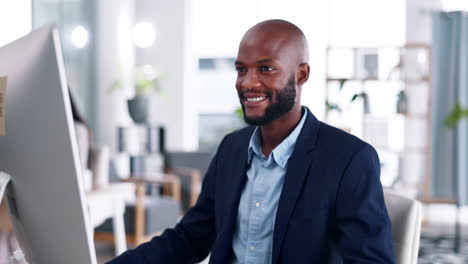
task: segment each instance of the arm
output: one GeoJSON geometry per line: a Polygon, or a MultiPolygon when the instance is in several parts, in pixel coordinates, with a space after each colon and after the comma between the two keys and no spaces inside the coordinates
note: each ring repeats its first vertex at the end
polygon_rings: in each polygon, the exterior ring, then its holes
{"type": "Polygon", "coordinates": [[[391,223],[385,206],[382,187],[380,181],[380,163],[376,152],[371,146],[366,144],[362,149],[354,154],[347,166],[340,182],[337,195],[336,208],[337,246],[343,258],[344,263],[348,264],[355,263],[394,263],[391,223]]]}
{"type": "Polygon", "coordinates": [[[190,263],[203,260],[210,252],[215,236],[214,209],[214,190],[217,166],[217,156],[216,154],[211,163],[204,179],[200,195],[194,207],[187,212],[180,222],[172,229],[168,229],[160,236],[154,237],[151,241],[138,246],[136,249],[127,251],[107,264],[135,264],[180,263],[190,263]]]}

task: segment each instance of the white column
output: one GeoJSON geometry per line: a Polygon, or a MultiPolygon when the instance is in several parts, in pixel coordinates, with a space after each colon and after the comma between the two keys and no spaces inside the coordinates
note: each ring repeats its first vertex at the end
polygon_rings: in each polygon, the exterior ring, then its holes
{"type": "Polygon", "coordinates": [[[105,144],[110,146],[112,150],[116,150],[117,138],[117,126],[130,123],[126,102],[129,93],[131,93],[132,77],[132,71],[134,63],[134,53],[131,34],[133,24],[134,6],[134,0],[97,0],[96,5],[96,39],[97,47],[96,51],[97,79],[97,118],[98,122],[96,140],[100,144],[105,144]],[[123,89],[110,93],[109,89],[114,81],[121,80],[123,89]]]}
{"type": "Polygon", "coordinates": [[[158,97],[155,101],[150,118],[152,123],[156,123],[166,127],[166,137],[168,150],[188,150],[195,149],[198,145],[198,135],[196,105],[196,100],[193,89],[194,85],[191,76],[194,71],[194,61],[191,50],[190,23],[190,0],[173,0],[169,1],[139,0],[135,2],[135,22],[145,21],[153,24],[156,32],[155,42],[151,47],[144,49],[135,47],[136,65],[151,64],[169,76],[160,84],[166,95],[162,98],[158,97]]]}

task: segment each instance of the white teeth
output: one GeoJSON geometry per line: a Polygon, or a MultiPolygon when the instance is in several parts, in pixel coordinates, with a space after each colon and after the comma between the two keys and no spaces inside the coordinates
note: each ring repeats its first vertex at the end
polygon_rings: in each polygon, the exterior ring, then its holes
{"type": "Polygon", "coordinates": [[[262,97],[253,97],[247,98],[245,99],[249,102],[256,102],[264,100],[266,97],[264,96],[262,97]]]}

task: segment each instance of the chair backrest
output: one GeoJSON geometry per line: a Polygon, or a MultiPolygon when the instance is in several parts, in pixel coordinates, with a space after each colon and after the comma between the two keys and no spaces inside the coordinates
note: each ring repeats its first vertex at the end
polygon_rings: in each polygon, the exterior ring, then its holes
{"type": "Polygon", "coordinates": [[[390,191],[384,190],[384,196],[387,210],[392,223],[393,235],[393,241],[396,263],[401,264],[416,264],[417,262],[422,219],[422,206],[419,201],[402,196],[390,191]]]}
{"type": "MultiPolygon", "coordinates": [[[[196,169],[199,171],[202,178],[204,177],[206,173],[212,158],[214,154],[209,152],[198,151],[190,152],[175,151],[165,152],[165,164],[167,168],[173,168],[196,169]]],[[[181,191],[182,205],[183,211],[188,210],[192,206],[192,202],[194,198],[192,198],[191,181],[188,177],[181,177],[181,191]]],[[[198,197],[198,194],[195,196],[198,197]]]]}
{"type": "Polygon", "coordinates": [[[165,153],[166,162],[168,167],[176,167],[191,168],[198,169],[203,177],[208,169],[210,162],[213,156],[213,153],[196,151],[192,152],[185,152],[181,151],[177,152],[175,151],[171,151],[165,153]]]}

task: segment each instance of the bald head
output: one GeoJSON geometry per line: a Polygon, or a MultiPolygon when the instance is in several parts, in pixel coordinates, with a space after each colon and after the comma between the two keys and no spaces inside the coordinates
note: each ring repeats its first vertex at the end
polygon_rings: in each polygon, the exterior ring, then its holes
{"type": "Polygon", "coordinates": [[[267,20],[257,24],[248,30],[242,38],[240,46],[244,44],[251,45],[262,43],[275,46],[275,48],[284,48],[288,50],[289,55],[295,59],[295,63],[301,64],[302,63],[308,63],[309,56],[308,51],[308,45],[307,40],[304,34],[296,25],[284,20],[275,19],[273,20],[267,20]]]}
{"type": "Polygon", "coordinates": [[[282,127],[292,127],[299,122],[302,110],[300,103],[302,85],[308,80],[310,69],[308,62],[308,46],[307,41],[302,31],[292,23],[282,20],[268,20],[254,26],[246,32],[241,41],[235,63],[237,73],[236,87],[244,113],[246,123],[264,126],[275,122],[282,127]]]}

